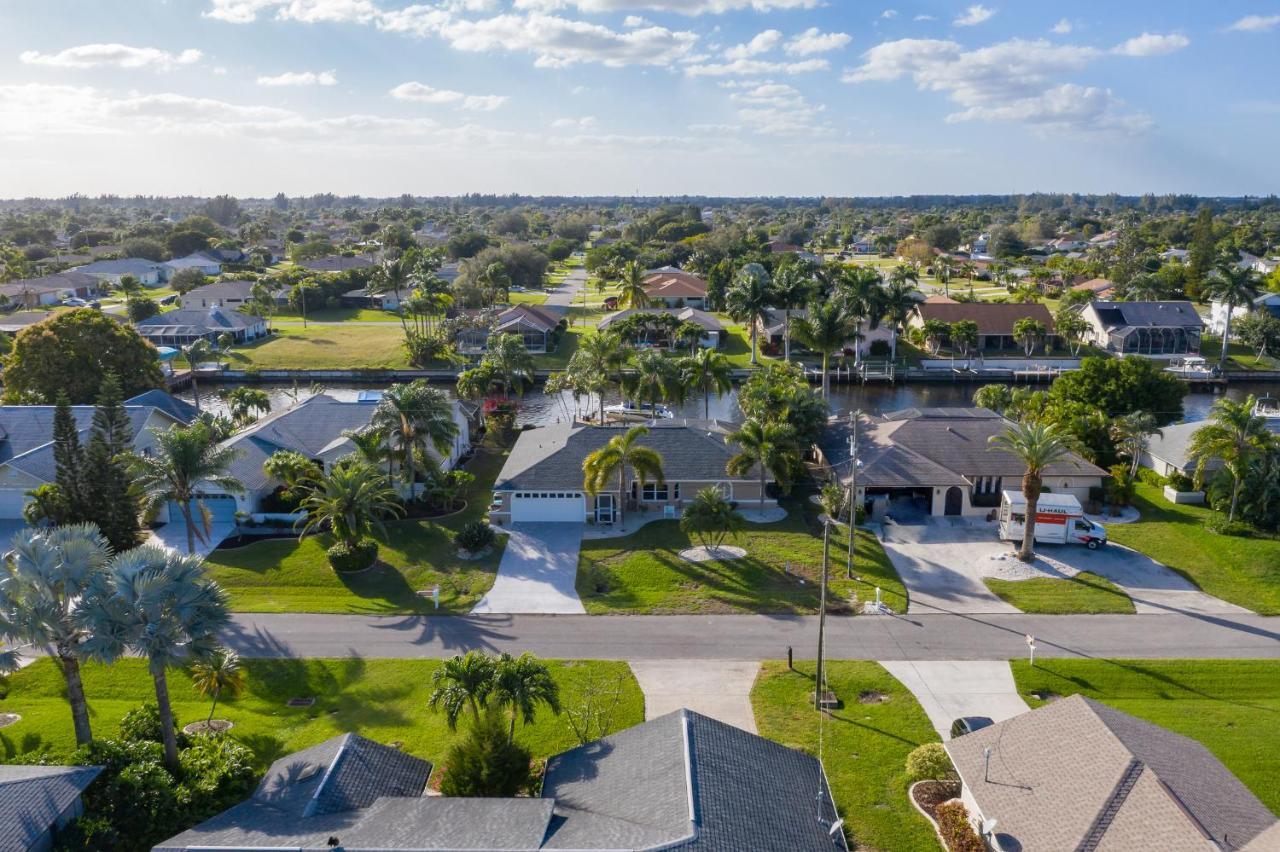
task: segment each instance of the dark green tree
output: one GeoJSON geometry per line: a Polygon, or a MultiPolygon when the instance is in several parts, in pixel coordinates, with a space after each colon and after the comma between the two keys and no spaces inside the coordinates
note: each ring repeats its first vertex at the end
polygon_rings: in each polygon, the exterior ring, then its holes
{"type": "Polygon", "coordinates": [[[12,352],[4,358],[4,399],[8,402],[38,402],[48,404],[64,391],[70,404],[91,404],[98,396],[102,379],[109,371],[120,378],[122,395],[126,398],[161,385],[162,377],[155,348],[132,328],[96,310],[78,308],[25,328],[17,335],[12,352]]]}
{"type": "Polygon", "coordinates": [[[1063,401],[1080,403],[1113,418],[1139,411],[1149,412],[1155,417],[1157,426],[1167,425],[1183,418],[1182,399],[1187,391],[1185,384],[1163,369],[1157,362],[1142,357],[1129,357],[1118,359],[1087,357],[1081,363],[1080,369],[1065,374],[1054,382],[1049,392],[1050,405],[1063,401]]]}
{"type": "Polygon", "coordinates": [[[55,484],[67,509],[67,523],[84,519],[86,500],[83,482],[83,470],[85,466],[85,454],[79,440],[78,428],[65,392],[58,392],[54,415],[53,428],[53,451],[55,463],[55,484]]]}
{"type": "Polygon", "coordinates": [[[85,473],[82,486],[86,497],[87,520],[94,520],[114,551],[121,552],[137,545],[141,531],[139,520],[139,496],[131,487],[128,458],[132,443],[132,427],[121,397],[119,382],[114,374],[108,373],[103,380],[97,407],[94,412],[91,435],[85,455],[85,473]]]}
{"type": "Polygon", "coordinates": [[[491,706],[480,715],[479,719],[449,751],[445,763],[447,769],[441,784],[441,792],[446,796],[483,797],[511,797],[522,791],[530,780],[530,752],[508,738],[507,722],[498,706],[491,706]]]}

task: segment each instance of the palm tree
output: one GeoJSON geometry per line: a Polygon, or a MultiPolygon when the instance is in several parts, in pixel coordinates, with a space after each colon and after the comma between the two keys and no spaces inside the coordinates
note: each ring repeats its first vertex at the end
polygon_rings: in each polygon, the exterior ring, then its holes
{"type": "Polygon", "coordinates": [[[404,313],[400,308],[402,301],[402,291],[412,289],[415,272],[409,255],[403,255],[395,259],[384,261],[377,269],[367,285],[367,292],[371,295],[381,295],[389,292],[394,293],[403,331],[407,339],[409,333],[404,313]]]}
{"type": "Polygon", "coordinates": [[[386,432],[380,427],[371,426],[365,429],[351,430],[344,430],[342,435],[350,440],[355,447],[354,454],[363,461],[375,466],[387,461],[387,473],[388,477],[392,476],[393,470],[392,466],[395,455],[388,443],[386,432]]]}
{"type": "Polygon", "coordinates": [[[241,667],[240,658],[234,652],[221,647],[207,657],[193,664],[191,668],[193,687],[201,697],[212,698],[211,708],[205,724],[206,731],[210,731],[214,713],[218,702],[224,692],[230,697],[235,697],[243,691],[245,684],[245,674],[241,667]]]}
{"type": "Polygon", "coordinates": [[[1011,424],[1004,433],[989,437],[990,447],[1010,453],[1019,459],[1026,469],[1022,479],[1022,492],[1026,500],[1023,541],[1017,557],[1022,561],[1031,562],[1034,558],[1034,539],[1039,498],[1042,491],[1044,473],[1051,465],[1070,457],[1075,448],[1075,440],[1066,433],[1058,431],[1056,426],[1040,422],[1011,424]]]}
{"type": "Polygon", "coordinates": [[[956,264],[954,259],[950,255],[944,254],[937,257],[934,262],[935,277],[943,284],[944,290],[944,295],[949,296],[949,282],[956,270],[956,264]]]}
{"type": "Polygon", "coordinates": [[[649,306],[650,300],[645,290],[644,275],[643,267],[636,261],[630,261],[622,268],[620,278],[620,289],[618,300],[620,307],[627,308],[643,308],[649,306]]]}
{"type": "Polygon", "coordinates": [[[896,346],[897,340],[907,319],[918,303],[918,292],[914,287],[912,276],[915,272],[912,268],[902,265],[895,269],[895,274],[883,291],[881,298],[881,307],[884,315],[889,321],[894,332],[892,340],[892,357],[896,360],[896,346]],[[898,274],[900,270],[904,270],[903,274],[898,274]]]}
{"type": "MultiPolygon", "coordinates": [[[[844,304],[848,313],[856,320],[856,338],[861,336],[862,326],[865,321],[868,330],[876,330],[885,314],[885,292],[880,274],[874,267],[864,266],[847,267],[838,280],[837,290],[839,298],[844,304]]],[[[855,346],[855,364],[860,363],[860,354],[855,346]]]]}
{"type": "Polygon", "coordinates": [[[748,419],[738,430],[728,436],[730,441],[739,447],[739,452],[728,460],[726,470],[730,475],[741,477],[750,474],[753,470],[759,472],[759,509],[763,516],[767,478],[770,473],[779,484],[788,483],[800,461],[796,446],[796,435],[793,427],[784,423],[762,423],[754,419],[748,419]]]}
{"type": "Polygon", "coordinates": [[[429,443],[442,458],[448,456],[460,430],[453,418],[453,405],[441,391],[430,386],[426,380],[420,379],[407,384],[397,384],[385,391],[372,419],[372,425],[384,433],[398,450],[403,459],[402,473],[409,486],[409,501],[416,498],[415,484],[418,467],[414,454],[420,459],[426,458],[429,443]]]}
{"type": "Polygon", "coordinates": [[[624,518],[623,508],[627,491],[627,469],[632,468],[642,485],[651,479],[661,484],[665,482],[662,456],[651,448],[640,445],[640,440],[650,432],[645,426],[633,426],[623,434],[612,437],[606,445],[588,455],[583,461],[584,489],[593,498],[606,488],[609,478],[616,472],[618,477],[619,504],[617,508],[620,528],[624,518]]]}
{"type": "Polygon", "coordinates": [[[546,705],[557,716],[561,710],[558,686],[545,663],[526,652],[515,658],[504,652],[497,660],[492,693],[498,707],[510,710],[509,742],[513,742],[517,713],[525,725],[533,723],[539,705],[546,705]]]}
{"type": "Polygon", "coordinates": [[[636,355],[633,361],[633,369],[623,376],[622,385],[625,395],[640,403],[647,402],[651,405],[655,418],[658,404],[665,401],[678,399],[683,392],[683,388],[677,363],[656,350],[647,350],[636,355]]]}
{"type": "Polygon", "coordinates": [[[1259,290],[1258,277],[1251,268],[1240,266],[1233,258],[1225,258],[1215,269],[1212,275],[1204,282],[1203,295],[1226,306],[1224,321],[1221,352],[1219,366],[1224,369],[1229,356],[1229,345],[1232,315],[1235,307],[1246,305],[1258,296],[1259,290]]]}
{"type": "Polygon", "coordinates": [[[1188,453],[1189,458],[1196,461],[1196,480],[1198,487],[1203,485],[1205,469],[1210,460],[1220,460],[1232,479],[1232,494],[1228,520],[1234,522],[1236,514],[1241,486],[1251,463],[1259,452],[1272,437],[1264,418],[1253,414],[1257,399],[1251,394],[1245,401],[1237,402],[1223,398],[1215,402],[1211,410],[1210,422],[1196,430],[1192,435],[1188,453]]]}
{"type": "Polygon", "coordinates": [[[429,699],[429,705],[432,710],[443,707],[450,731],[456,730],[457,722],[464,708],[469,708],[473,722],[478,722],[480,710],[486,703],[494,685],[496,667],[494,659],[482,651],[473,649],[462,655],[456,655],[446,660],[432,674],[433,689],[429,699]]]}
{"type": "Polygon", "coordinates": [[[233,419],[239,423],[248,423],[255,419],[254,411],[264,414],[269,412],[271,407],[269,395],[264,391],[259,389],[243,386],[233,389],[226,397],[229,410],[233,419]]]}
{"type": "Polygon", "coordinates": [[[95,577],[76,614],[88,635],[82,647],[86,656],[111,664],[128,653],[145,657],[153,680],[159,712],[166,765],[177,771],[179,764],[175,728],[166,676],[167,668],[207,658],[218,649],[217,636],[229,621],[227,596],[218,584],[207,577],[200,557],[182,555],[164,546],[146,544],[111,558],[105,571],[95,577]]]}
{"type": "Polygon", "coordinates": [[[814,289],[814,282],[800,263],[792,263],[778,270],[774,278],[772,286],[775,304],[783,310],[784,359],[789,362],[791,346],[791,314],[792,310],[807,302],[814,289]]]}
{"type": "Polygon", "coordinates": [[[713,391],[718,397],[732,390],[732,364],[728,357],[714,349],[700,348],[691,355],[682,359],[679,363],[682,381],[687,388],[698,390],[704,394],[704,419],[709,419],[709,398],[713,391]]]}
{"type": "Polygon", "coordinates": [[[1143,273],[1132,278],[1124,287],[1126,298],[1135,301],[1157,301],[1166,297],[1166,289],[1164,283],[1158,276],[1150,273],[1143,273]]]}
{"type": "Polygon", "coordinates": [[[822,361],[822,393],[824,400],[829,397],[829,363],[831,354],[841,352],[846,342],[857,333],[857,324],[839,301],[814,302],[809,308],[808,316],[799,318],[796,322],[796,336],[807,348],[820,354],[822,361]]]}
{"type": "Polygon", "coordinates": [[[181,348],[184,357],[187,361],[191,372],[191,378],[193,398],[193,403],[198,413],[200,410],[200,398],[197,377],[197,368],[199,364],[213,356],[214,352],[212,345],[205,338],[199,338],[181,348]]]}
{"type": "Polygon", "coordinates": [[[619,382],[619,371],[627,359],[628,349],[619,335],[609,331],[582,336],[577,349],[571,357],[566,372],[573,387],[579,391],[599,396],[599,423],[604,424],[604,396],[606,391],[619,382]]]}
{"type": "MultiPolygon", "coordinates": [[[[83,523],[47,529],[24,529],[15,536],[0,578],[0,639],[7,644],[50,648],[60,665],[71,710],[77,745],[85,745],[92,740],[89,714],[80,674],[80,663],[87,632],[73,617],[73,608],[107,563],[110,552],[108,543],[93,523],[83,523]]],[[[13,672],[19,668],[19,652],[14,649],[0,653],[0,671],[13,672]]]]}
{"type": "Polygon", "coordinates": [[[497,303],[499,294],[501,294],[504,302],[508,300],[511,283],[511,278],[502,262],[495,262],[489,264],[477,277],[476,281],[485,291],[491,304],[497,303]]]}
{"type": "Polygon", "coordinates": [[[178,504],[185,523],[188,553],[194,553],[196,539],[205,544],[211,528],[211,515],[201,499],[201,489],[210,485],[232,494],[244,491],[242,484],[227,472],[238,453],[234,448],[215,444],[205,424],[198,423],[188,427],[174,426],[166,430],[154,430],[155,444],[149,455],[134,455],[131,460],[131,468],[148,508],[155,508],[168,501],[178,504]],[[193,502],[197,505],[201,522],[198,528],[195,523],[192,508],[193,502]]]}
{"type": "Polygon", "coordinates": [[[680,522],[681,531],[694,536],[704,548],[714,553],[728,536],[740,532],[744,522],[743,516],[735,510],[718,487],[709,486],[700,490],[682,511],[680,522]]]}
{"type": "Polygon", "coordinates": [[[757,344],[758,328],[765,318],[768,310],[774,304],[774,297],[768,272],[758,263],[748,263],[741,268],[725,296],[727,311],[734,320],[748,325],[751,344],[750,364],[757,364],[758,348],[757,344]]]}
{"type": "Polygon", "coordinates": [[[525,386],[533,380],[535,365],[534,357],[529,353],[521,336],[514,334],[498,334],[490,338],[488,351],[482,360],[502,385],[505,398],[513,388],[518,395],[523,395],[525,386]]]}
{"type": "Polygon", "coordinates": [[[131,274],[125,274],[120,277],[117,286],[121,293],[125,296],[126,304],[126,314],[128,314],[128,309],[131,305],[134,298],[142,294],[143,290],[141,283],[137,277],[131,274]]]}
{"type": "Polygon", "coordinates": [[[376,530],[385,532],[382,522],[383,518],[398,516],[402,511],[399,500],[387,477],[380,470],[366,463],[355,461],[350,463],[335,465],[330,472],[316,476],[309,482],[308,492],[299,506],[308,513],[302,536],[328,526],[337,541],[349,550],[356,550],[364,540],[376,530]]]}
{"type": "Polygon", "coordinates": [[[1119,444],[1123,455],[1128,455],[1131,461],[1130,476],[1136,476],[1142,454],[1146,451],[1151,436],[1162,436],[1162,431],[1158,428],[1156,418],[1149,413],[1138,411],[1118,418],[1110,425],[1111,438],[1119,444]]]}

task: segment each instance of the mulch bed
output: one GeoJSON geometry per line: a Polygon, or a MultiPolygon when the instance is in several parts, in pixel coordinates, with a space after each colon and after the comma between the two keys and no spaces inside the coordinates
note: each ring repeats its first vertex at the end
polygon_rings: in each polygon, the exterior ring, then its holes
{"type": "Polygon", "coordinates": [[[256,535],[239,535],[225,539],[218,545],[217,550],[229,550],[244,547],[262,541],[277,539],[297,539],[299,535],[295,532],[290,532],[286,529],[282,529],[280,533],[267,533],[256,535]]]}
{"type": "Polygon", "coordinates": [[[221,719],[214,719],[210,721],[200,721],[189,724],[183,727],[183,732],[190,735],[194,734],[221,733],[231,729],[233,725],[232,721],[221,719]]]}
{"type": "Polygon", "coordinates": [[[936,810],[940,804],[960,796],[961,790],[961,785],[959,781],[924,781],[913,786],[911,794],[917,805],[936,821],[937,817],[936,810]]]}

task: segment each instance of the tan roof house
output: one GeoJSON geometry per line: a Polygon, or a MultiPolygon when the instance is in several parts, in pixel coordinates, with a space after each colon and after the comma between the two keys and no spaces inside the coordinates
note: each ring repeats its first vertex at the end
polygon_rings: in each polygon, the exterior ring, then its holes
{"type": "Polygon", "coordinates": [[[698,276],[682,271],[658,271],[645,277],[644,282],[646,295],[652,303],[670,308],[690,307],[705,310],[707,294],[707,283],[698,276]]]}

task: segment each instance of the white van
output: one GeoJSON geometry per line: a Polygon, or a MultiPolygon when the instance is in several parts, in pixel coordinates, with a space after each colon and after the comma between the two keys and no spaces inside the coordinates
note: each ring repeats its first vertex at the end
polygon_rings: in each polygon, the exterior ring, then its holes
{"type": "MultiPolygon", "coordinates": [[[[1037,503],[1037,514],[1035,530],[1035,541],[1045,543],[1072,543],[1083,544],[1090,549],[1096,549],[1107,542],[1107,533],[1103,526],[1086,519],[1082,508],[1077,498],[1070,494],[1052,493],[1042,493],[1037,503]]],[[[1020,491],[1003,490],[999,517],[999,535],[1002,540],[1021,542],[1024,536],[1025,528],[1026,499],[1020,491]]]]}

